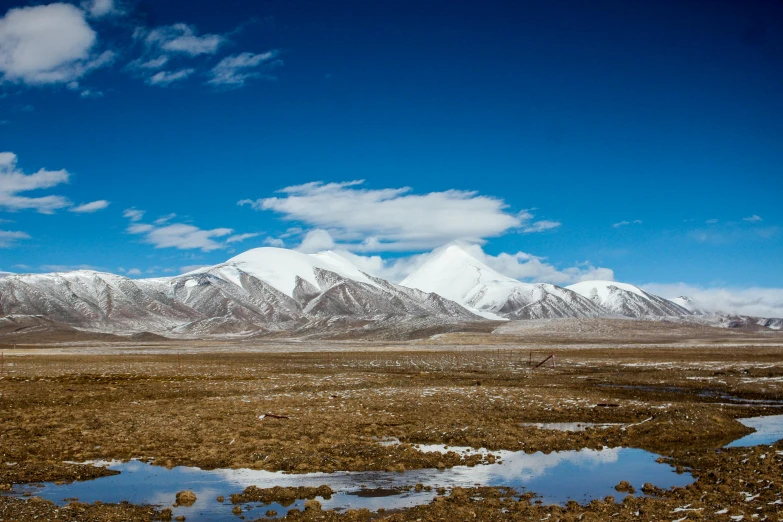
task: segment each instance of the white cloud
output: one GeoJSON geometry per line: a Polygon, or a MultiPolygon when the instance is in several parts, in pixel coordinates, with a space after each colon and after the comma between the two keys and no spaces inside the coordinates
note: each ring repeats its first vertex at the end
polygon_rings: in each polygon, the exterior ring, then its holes
{"type": "Polygon", "coordinates": [[[98,36],[85,20],[85,12],[72,5],[63,3],[52,4],[10,9],[0,21],[0,72],[4,80],[35,85],[51,83],[66,83],[82,77],[90,71],[111,63],[116,55],[109,50],[99,54],[94,51],[98,36]]]}
{"type": "Polygon", "coordinates": [[[280,238],[268,237],[263,240],[263,244],[270,246],[279,248],[283,248],[285,245],[284,240],[280,238]]]}
{"type": "Polygon", "coordinates": [[[234,229],[226,228],[220,228],[205,230],[192,225],[180,223],[169,223],[169,219],[175,215],[165,216],[155,221],[155,224],[141,223],[144,211],[132,208],[124,210],[124,216],[131,221],[126,230],[130,234],[142,236],[142,241],[158,248],[197,249],[204,251],[210,251],[227,248],[230,243],[241,241],[248,238],[247,234],[232,235],[234,229]]]}
{"type": "Polygon", "coordinates": [[[170,213],[170,214],[162,216],[154,220],[154,224],[159,225],[166,223],[177,216],[178,215],[174,213],[170,213]]]}
{"type": "Polygon", "coordinates": [[[140,221],[144,217],[145,211],[132,208],[123,210],[123,216],[134,222],[140,221]]]}
{"type": "Polygon", "coordinates": [[[522,231],[526,233],[532,233],[541,232],[552,229],[560,227],[561,223],[553,221],[545,220],[534,222],[527,226],[523,227],[522,231]]]}
{"type": "Polygon", "coordinates": [[[170,224],[158,228],[150,226],[142,227],[131,225],[128,232],[145,234],[144,241],[151,244],[158,248],[174,247],[180,249],[200,249],[204,251],[211,251],[225,247],[222,243],[215,241],[215,239],[232,234],[232,228],[218,228],[210,230],[203,230],[192,225],[182,224],[170,224]]]}
{"type": "Polygon", "coordinates": [[[225,242],[228,244],[245,241],[245,240],[253,238],[260,235],[257,233],[246,233],[242,234],[233,235],[227,238],[225,242]]]}
{"type": "Polygon", "coordinates": [[[696,306],[707,311],[773,318],[783,317],[783,288],[767,288],[761,287],[739,288],[731,288],[719,287],[707,288],[680,283],[670,284],[650,283],[641,286],[648,292],[670,299],[682,296],[690,297],[696,306]]]}
{"type": "Polygon", "coordinates": [[[7,248],[13,246],[15,242],[21,239],[29,239],[30,237],[27,233],[19,231],[8,231],[0,229],[0,248],[7,248]]]}
{"type": "Polygon", "coordinates": [[[148,30],[143,28],[137,29],[134,35],[137,39],[141,39],[148,47],[171,53],[180,53],[191,56],[197,56],[203,54],[214,54],[227,40],[223,35],[209,34],[198,36],[195,27],[182,23],[178,23],[167,26],[163,26],[148,30]]]}
{"type": "Polygon", "coordinates": [[[128,270],[127,270],[126,274],[129,276],[139,276],[143,273],[142,272],[140,269],[136,268],[132,268],[128,270]]]}
{"type": "Polygon", "coordinates": [[[87,89],[81,91],[80,96],[80,97],[85,98],[98,98],[103,97],[103,92],[99,91],[95,91],[87,89]]]}
{"type": "Polygon", "coordinates": [[[92,18],[100,18],[105,16],[121,14],[121,11],[118,10],[114,0],[89,0],[82,2],[81,6],[92,18]]]}
{"type": "Polygon", "coordinates": [[[91,202],[87,203],[68,209],[72,212],[83,213],[90,213],[107,208],[111,202],[104,200],[98,200],[91,202]]]}
{"type": "Polygon", "coordinates": [[[282,60],[275,59],[279,54],[278,50],[273,50],[263,53],[255,54],[247,52],[237,55],[228,56],[220,61],[210,72],[211,78],[207,83],[214,85],[229,86],[233,86],[238,87],[243,85],[249,78],[264,77],[271,79],[275,78],[268,73],[276,67],[282,65],[282,60]]]}
{"type": "Polygon", "coordinates": [[[297,250],[308,253],[313,253],[334,248],[335,247],[335,243],[328,231],[320,229],[316,229],[308,232],[305,236],[297,250]]]}
{"type": "Polygon", "coordinates": [[[764,220],[759,216],[754,214],[754,215],[747,217],[743,218],[743,221],[750,222],[760,222],[764,220]]]}
{"type": "Polygon", "coordinates": [[[719,220],[714,218],[713,219],[709,219],[704,222],[707,224],[715,224],[719,222],[719,220]]]}
{"type": "Polygon", "coordinates": [[[176,71],[159,71],[147,79],[147,83],[151,85],[166,86],[174,82],[186,79],[189,76],[196,70],[192,68],[188,68],[176,71]]]}
{"type": "Polygon", "coordinates": [[[69,181],[70,175],[66,170],[50,171],[42,169],[33,174],[27,175],[17,168],[17,156],[10,152],[1,152],[0,157],[0,208],[12,211],[32,209],[41,213],[50,214],[59,209],[70,206],[71,202],[66,197],[54,195],[35,197],[27,197],[18,194],[30,191],[50,188],[69,181]]]}
{"type": "Polygon", "coordinates": [[[619,222],[612,225],[613,228],[618,228],[629,225],[636,224],[642,224],[642,220],[636,220],[630,221],[624,220],[619,222]]]}
{"type": "Polygon", "coordinates": [[[44,214],[52,214],[57,210],[67,208],[74,212],[92,212],[106,207],[109,203],[104,200],[100,200],[74,207],[69,199],[60,195],[50,195],[34,197],[25,196],[24,193],[46,189],[69,182],[70,174],[64,169],[53,171],[41,169],[32,174],[26,174],[17,167],[17,155],[10,152],[0,152],[0,210],[14,211],[27,210],[34,210],[44,214]]]}
{"type": "Polygon", "coordinates": [[[151,59],[141,63],[139,63],[138,67],[146,69],[158,69],[164,66],[169,60],[168,56],[163,55],[156,58],[151,59]]]}
{"type": "Polygon", "coordinates": [[[192,62],[194,58],[201,56],[210,56],[216,53],[229,40],[226,36],[215,34],[198,35],[197,31],[194,26],[181,23],[153,28],[139,27],[135,30],[133,36],[134,40],[141,43],[143,49],[140,56],[128,64],[128,69],[141,76],[148,85],[167,86],[175,82],[185,80],[196,72],[196,66],[182,67],[183,62],[192,62]],[[179,65],[179,69],[159,70],[163,67],[173,63],[175,68],[179,65]]]}
{"type": "MultiPolygon", "coordinates": [[[[512,253],[501,253],[495,256],[485,253],[480,245],[462,244],[471,255],[502,274],[526,282],[544,282],[563,285],[591,279],[614,280],[614,274],[611,269],[593,266],[588,263],[561,269],[547,262],[545,258],[522,252],[512,253]]],[[[364,256],[337,249],[337,253],[348,259],[368,273],[393,281],[400,281],[420,267],[432,257],[438,254],[447,245],[427,253],[391,259],[384,259],[379,256],[364,256]]]]}
{"type": "Polygon", "coordinates": [[[480,195],[476,192],[453,190],[412,195],[410,187],[374,190],[361,188],[363,180],[339,183],[314,182],[286,188],[280,191],[285,196],[241,201],[240,205],[248,204],[257,210],[270,210],[280,213],[286,220],[298,221],[327,232],[336,244],[348,250],[366,252],[427,250],[455,240],[462,240],[473,243],[483,243],[486,238],[498,236],[512,230],[523,232],[537,232],[557,227],[558,223],[550,221],[533,222],[533,215],[526,211],[515,214],[507,211],[507,206],[502,199],[480,195]]]}

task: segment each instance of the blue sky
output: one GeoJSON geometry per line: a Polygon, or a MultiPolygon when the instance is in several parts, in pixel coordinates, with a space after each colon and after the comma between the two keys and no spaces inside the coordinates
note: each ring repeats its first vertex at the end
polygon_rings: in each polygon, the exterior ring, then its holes
{"type": "Polygon", "coordinates": [[[587,276],[607,276],[634,283],[684,284],[701,288],[783,287],[783,3],[767,1],[627,1],[412,2],[226,1],[222,2],[102,0],[61,4],[4,0],[0,4],[0,152],[0,204],[0,269],[19,272],[83,266],[135,276],[176,274],[188,266],[217,263],[247,248],[273,244],[306,249],[335,248],[366,256],[386,275],[400,277],[418,255],[453,240],[479,242],[495,264],[503,253],[509,276],[566,284],[587,276]]]}

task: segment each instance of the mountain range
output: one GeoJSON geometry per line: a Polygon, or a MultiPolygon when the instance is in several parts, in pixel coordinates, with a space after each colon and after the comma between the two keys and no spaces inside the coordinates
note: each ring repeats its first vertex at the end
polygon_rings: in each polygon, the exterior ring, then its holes
{"type": "MultiPolygon", "coordinates": [[[[330,251],[312,254],[272,247],[249,250],[223,263],[169,278],[134,279],[114,274],[88,270],[43,274],[0,274],[0,333],[20,333],[48,328],[110,334],[138,334],[150,332],[168,337],[297,335],[338,336],[384,335],[409,338],[503,320],[615,317],[651,318],[704,316],[703,312],[684,297],[669,301],[629,284],[607,281],[585,281],[565,287],[541,283],[524,283],[497,272],[472,255],[466,247],[456,244],[445,247],[398,284],[370,275],[339,254],[330,251]]],[[[783,324],[780,320],[760,319],[754,324],[779,329],[783,324]]]]}

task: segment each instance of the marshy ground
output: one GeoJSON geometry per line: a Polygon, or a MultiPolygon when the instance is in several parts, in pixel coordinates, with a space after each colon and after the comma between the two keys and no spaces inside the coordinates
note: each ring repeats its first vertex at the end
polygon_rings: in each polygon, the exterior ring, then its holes
{"type": "MultiPolygon", "coordinates": [[[[71,463],[98,460],[154,459],[155,464],[171,467],[185,465],[206,469],[245,468],[293,473],[376,470],[396,471],[492,463],[491,451],[520,450],[528,452],[631,446],[664,455],[669,464],[692,473],[697,481],[684,488],[638,492],[619,503],[611,499],[548,506],[499,488],[453,488],[425,505],[397,511],[322,511],[316,502],[286,515],[291,520],[741,520],[783,520],[783,445],[719,449],[751,431],[734,419],[783,413],[783,367],[783,335],[744,333],[627,321],[619,326],[580,331],[557,324],[558,336],[530,328],[505,328],[505,334],[447,334],[424,341],[402,343],[344,342],[162,342],[127,344],[18,345],[4,349],[0,388],[0,488],[7,491],[17,484],[86,480],[112,473],[101,467],[71,463]],[[590,422],[610,425],[576,432],[545,430],[527,424],[539,422],[590,422]],[[488,449],[490,453],[448,454],[419,451],[417,442],[488,449]],[[552,353],[556,357],[538,368],[531,367],[552,353]],[[402,444],[378,443],[394,437],[402,444]]],[[[40,499],[1,495],[0,520],[150,520],[170,516],[162,507],[71,503],[62,507],[40,499]]],[[[267,519],[262,511],[252,514],[240,509],[237,516],[267,519]]]]}

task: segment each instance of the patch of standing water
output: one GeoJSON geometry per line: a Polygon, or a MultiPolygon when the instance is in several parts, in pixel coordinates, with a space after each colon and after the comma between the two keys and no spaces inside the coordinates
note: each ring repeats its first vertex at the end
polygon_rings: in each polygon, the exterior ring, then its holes
{"type": "MultiPolygon", "coordinates": [[[[545,503],[564,503],[571,499],[584,503],[611,495],[620,500],[626,495],[613,489],[622,479],[629,482],[638,490],[646,481],[664,489],[690,484],[694,479],[689,473],[677,474],[671,466],[656,462],[657,455],[638,449],[621,448],[599,450],[561,451],[547,454],[503,451],[493,452],[503,462],[472,467],[458,466],[440,471],[435,469],[412,470],[403,472],[353,472],[290,474],[244,469],[219,469],[210,471],[187,467],[166,468],[136,461],[109,464],[109,468],[121,471],[120,475],[62,485],[47,483],[40,487],[16,487],[11,494],[20,495],[27,491],[62,505],[65,498],[77,498],[82,502],[116,503],[121,501],[165,507],[173,505],[177,491],[192,490],[198,496],[194,506],[173,508],[175,516],[183,515],[189,520],[215,520],[236,521],[230,501],[217,502],[215,497],[240,493],[246,486],[255,485],[261,488],[329,485],[336,493],[329,499],[318,499],[324,509],[398,509],[429,503],[437,494],[434,488],[471,487],[478,485],[515,488],[519,492],[532,491],[545,503]],[[385,492],[418,484],[433,486],[431,491],[413,489],[394,495],[376,495],[373,491],[385,492]]],[[[242,504],[243,511],[250,510],[250,516],[261,516],[268,510],[275,510],[281,517],[291,508],[303,509],[304,499],[286,507],[276,503],[266,505],[258,503],[242,504]]]]}
{"type": "Polygon", "coordinates": [[[745,447],[761,445],[771,445],[783,438],[783,415],[776,415],[772,416],[756,417],[736,419],[741,423],[756,430],[755,432],[745,436],[728,444],[724,447],[745,447]]]}
{"type": "Polygon", "coordinates": [[[605,429],[614,426],[623,426],[619,423],[599,423],[577,422],[546,422],[534,423],[522,423],[522,426],[527,427],[535,427],[541,429],[548,430],[572,432],[579,432],[584,431],[589,428],[605,429]]]}

